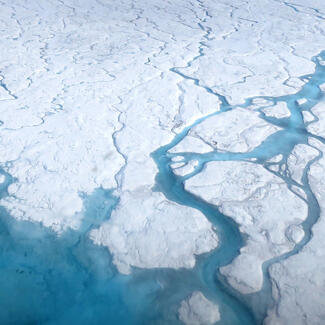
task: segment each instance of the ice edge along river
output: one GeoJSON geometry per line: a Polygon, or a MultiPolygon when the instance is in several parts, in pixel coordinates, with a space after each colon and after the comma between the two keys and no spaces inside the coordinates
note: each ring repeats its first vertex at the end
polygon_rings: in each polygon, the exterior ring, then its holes
{"type": "MultiPolygon", "coordinates": [[[[292,115],[288,118],[279,119],[265,116],[261,111],[265,106],[260,107],[261,118],[284,129],[270,136],[259,146],[249,153],[220,153],[216,152],[200,154],[194,153],[184,153],[182,162],[187,162],[196,159],[199,163],[193,172],[184,177],[174,175],[170,166],[173,162],[172,157],[183,155],[181,153],[171,154],[167,152],[181,142],[192,128],[210,117],[235,108],[236,106],[230,106],[225,98],[204,87],[207,92],[214,94],[222,101],[220,111],[199,119],[176,136],[171,143],[157,150],[153,155],[159,170],[157,177],[157,187],[170,200],[200,210],[216,228],[220,242],[218,248],[213,252],[199,258],[196,268],[198,273],[203,275],[202,280],[206,285],[205,294],[209,297],[213,297],[221,308],[221,324],[258,324],[262,323],[267,311],[274,303],[271,290],[271,282],[268,272],[269,267],[273,264],[281,261],[299,252],[309,241],[312,235],[312,227],[318,220],[320,212],[318,203],[308,184],[307,174],[311,164],[323,156],[319,151],[319,156],[309,161],[304,170],[301,189],[306,193],[308,206],[308,217],[301,225],[305,233],[304,237],[291,251],[269,260],[263,264],[264,281],[262,290],[258,293],[247,295],[242,295],[227,285],[226,280],[219,272],[215,273],[216,269],[227,264],[238,254],[239,250],[244,244],[244,239],[240,235],[238,228],[231,219],[221,214],[217,208],[207,203],[184,190],[183,182],[201,172],[207,162],[220,160],[225,161],[248,161],[265,166],[269,171],[267,160],[282,153],[285,161],[296,144],[308,144],[308,136],[313,137],[324,143],[324,138],[307,133],[301,109],[298,103],[299,99],[305,99],[303,106],[304,111],[310,111],[323,96],[319,86],[325,82],[325,67],[319,62],[324,62],[325,51],[312,59],[316,66],[315,74],[299,78],[306,83],[297,94],[276,97],[260,96],[247,99],[243,104],[236,107],[249,108],[255,99],[263,99],[275,105],[280,102],[285,102],[292,115]],[[248,305],[253,312],[251,315],[244,306],[248,305]],[[232,311],[236,310],[234,318],[229,309],[230,305],[232,311]],[[216,292],[211,292],[216,285],[216,292]],[[233,297],[237,297],[237,302],[233,297]]],[[[286,173],[270,171],[285,181],[289,189],[293,185],[297,185],[286,173]]],[[[196,86],[200,86],[199,80],[184,75],[176,69],[172,69],[172,71],[193,82],[196,86]]]]}
{"type": "MultiPolygon", "coordinates": [[[[302,190],[306,193],[309,210],[308,217],[302,224],[305,234],[303,240],[290,252],[265,262],[263,266],[264,278],[263,288],[259,293],[243,296],[227,285],[226,279],[219,274],[218,268],[231,262],[245,242],[233,220],[221,214],[216,207],[207,203],[184,190],[183,182],[188,178],[198,174],[207,162],[221,160],[247,161],[256,158],[252,163],[261,164],[267,167],[267,160],[279,154],[287,157],[295,145],[299,143],[307,144],[308,137],[314,137],[325,144],[324,138],[307,133],[298,100],[304,98],[308,101],[303,104],[303,109],[309,111],[323,97],[319,85],[325,82],[325,67],[319,63],[325,59],[325,52],[313,58],[316,65],[315,74],[300,77],[306,84],[299,92],[293,95],[274,97],[256,97],[248,99],[238,107],[248,108],[256,98],[272,101],[274,105],[279,102],[285,102],[291,113],[290,118],[279,119],[260,116],[268,122],[279,126],[284,129],[272,135],[258,147],[248,153],[220,153],[216,152],[204,154],[184,153],[184,162],[194,158],[200,161],[194,172],[185,177],[179,177],[174,174],[170,166],[175,155],[167,152],[184,138],[192,127],[213,115],[237,108],[229,105],[225,98],[200,85],[198,80],[184,75],[176,68],[171,70],[209,92],[215,94],[221,101],[220,111],[200,119],[177,135],[171,143],[156,150],[152,155],[159,169],[156,181],[156,190],[163,192],[168,199],[200,210],[214,225],[219,237],[219,247],[212,252],[198,256],[195,268],[191,270],[154,269],[148,270],[134,269],[132,275],[127,276],[118,274],[106,249],[95,245],[88,239],[88,231],[99,226],[109,215],[118,202],[109,192],[99,189],[83,200],[86,208],[84,223],[79,232],[70,230],[59,238],[50,230],[32,222],[18,221],[10,217],[5,210],[1,209],[1,260],[0,268],[2,292],[0,298],[6,311],[1,313],[0,320],[4,324],[10,319],[12,323],[63,324],[74,321],[83,324],[108,322],[123,324],[178,324],[177,311],[180,302],[193,291],[199,290],[210,300],[215,302],[219,305],[221,316],[220,324],[229,325],[261,324],[268,310],[274,303],[271,293],[271,284],[268,272],[270,265],[285,259],[299,252],[310,239],[312,227],[319,217],[319,206],[308,185],[307,174],[310,165],[322,155],[309,162],[304,171],[302,190]]],[[[3,173],[6,179],[1,188],[1,196],[7,195],[7,188],[14,180],[7,174],[3,173]]],[[[285,174],[274,173],[284,179],[290,188],[293,182],[285,174]]]]}

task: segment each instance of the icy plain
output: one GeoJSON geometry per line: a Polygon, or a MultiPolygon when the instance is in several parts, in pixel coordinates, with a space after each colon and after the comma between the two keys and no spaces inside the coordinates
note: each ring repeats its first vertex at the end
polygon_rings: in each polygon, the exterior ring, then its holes
{"type": "Polygon", "coordinates": [[[323,154],[325,146],[325,3],[320,0],[292,0],[230,1],[94,0],[5,1],[0,1],[0,168],[0,244],[0,324],[205,324],[246,325],[323,324],[325,305],[323,298],[325,290],[324,254],[325,166],[323,154]]]}

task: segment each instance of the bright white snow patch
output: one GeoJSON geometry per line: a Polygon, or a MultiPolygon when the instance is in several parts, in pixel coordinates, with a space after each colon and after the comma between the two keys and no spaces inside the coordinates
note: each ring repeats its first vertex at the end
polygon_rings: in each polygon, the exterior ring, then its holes
{"type": "Polygon", "coordinates": [[[195,291],[190,297],[182,302],[180,307],[178,311],[180,320],[187,325],[211,325],[215,323],[220,320],[220,315],[218,305],[208,300],[201,292],[195,291]]]}
{"type": "Polygon", "coordinates": [[[190,131],[189,135],[203,139],[207,144],[220,150],[235,152],[246,152],[251,150],[263,142],[271,134],[279,130],[280,129],[266,122],[260,118],[258,112],[251,111],[240,108],[237,108],[230,111],[215,115],[205,120],[196,126],[190,131]]]}
{"type": "Polygon", "coordinates": [[[90,235],[91,239],[98,244],[107,246],[113,255],[113,261],[121,273],[130,273],[132,266],[144,268],[166,267],[175,268],[192,268],[195,264],[195,255],[207,252],[217,247],[218,239],[204,215],[198,211],[169,201],[160,193],[143,189],[136,192],[127,192],[122,195],[119,205],[108,221],[97,230],[93,230],[90,235]]]}

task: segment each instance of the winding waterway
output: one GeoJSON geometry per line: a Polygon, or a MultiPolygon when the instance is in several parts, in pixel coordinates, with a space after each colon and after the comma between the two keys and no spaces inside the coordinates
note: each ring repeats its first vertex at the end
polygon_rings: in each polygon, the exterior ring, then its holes
{"type": "MultiPolygon", "coordinates": [[[[200,119],[177,135],[171,143],[156,150],[152,155],[159,170],[156,179],[156,190],[161,192],[171,201],[200,210],[214,226],[219,238],[219,248],[209,253],[198,256],[195,268],[190,270],[154,269],[148,270],[134,269],[131,275],[126,276],[118,273],[112,263],[110,255],[106,248],[94,245],[88,238],[88,234],[91,229],[98,228],[103,221],[107,219],[118,202],[111,192],[99,189],[90,196],[84,196],[85,215],[84,223],[78,231],[69,231],[59,237],[54,232],[35,223],[14,220],[4,209],[0,209],[0,324],[181,324],[177,318],[177,310],[180,302],[195,290],[201,291],[206,297],[219,305],[221,314],[220,324],[229,325],[250,325],[261,324],[268,308],[274,304],[271,294],[271,285],[268,272],[270,265],[285,259],[298,252],[310,240],[312,227],[319,217],[319,206],[309,186],[307,176],[311,161],[304,170],[303,185],[296,184],[287,173],[274,173],[285,181],[290,189],[292,185],[299,186],[306,193],[309,210],[308,217],[302,224],[305,234],[303,240],[290,252],[268,261],[263,265],[264,277],[263,289],[259,293],[251,295],[242,295],[228,286],[226,281],[217,270],[222,266],[228,264],[238,255],[239,250],[246,243],[236,223],[230,218],[220,213],[217,208],[184,190],[183,181],[199,173],[207,162],[220,160],[249,161],[255,157],[254,163],[269,167],[267,160],[279,154],[283,154],[283,160],[279,163],[285,165],[287,157],[297,143],[307,144],[309,134],[303,121],[302,110],[310,111],[323,97],[319,85],[325,82],[325,68],[319,61],[325,59],[325,51],[312,59],[316,65],[315,74],[300,77],[306,84],[299,92],[293,95],[274,97],[258,97],[247,99],[245,103],[239,106],[249,109],[255,98],[264,99],[274,104],[285,101],[291,113],[290,118],[277,119],[267,117],[261,113],[261,117],[268,122],[282,127],[282,130],[272,135],[258,147],[249,153],[225,153],[215,152],[203,154],[183,153],[184,162],[197,158],[199,164],[195,171],[187,177],[179,177],[174,174],[171,167],[172,159],[175,155],[168,152],[184,138],[192,127],[215,114],[221,114],[228,110],[237,108],[229,105],[225,98],[216,94],[221,101],[221,109],[215,113],[200,119]],[[303,98],[308,101],[302,105],[298,105],[296,101],[303,98]]],[[[15,180],[2,171],[7,179],[0,189],[2,197],[8,195],[7,188],[15,180]]],[[[175,68],[173,72],[193,81],[193,86],[202,87],[197,79],[188,77],[175,68]]],[[[314,137],[325,143],[324,138],[314,137]]],[[[206,91],[213,93],[207,86],[206,91]]]]}

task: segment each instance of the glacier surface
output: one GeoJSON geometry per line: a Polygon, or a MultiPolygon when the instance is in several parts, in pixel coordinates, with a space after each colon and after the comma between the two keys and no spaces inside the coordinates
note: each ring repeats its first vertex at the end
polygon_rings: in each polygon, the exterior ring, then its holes
{"type": "Polygon", "coordinates": [[[320,0],[211,1],[113,0],[0,1],[0,243],[0,324],[104,324],[202,324],[257,325],[300,324],[321,325],[324,318],[325,275],[323,268],[325,198],[324,194],[325,106],[325,3],[320,0]]]}

